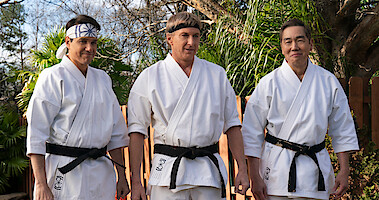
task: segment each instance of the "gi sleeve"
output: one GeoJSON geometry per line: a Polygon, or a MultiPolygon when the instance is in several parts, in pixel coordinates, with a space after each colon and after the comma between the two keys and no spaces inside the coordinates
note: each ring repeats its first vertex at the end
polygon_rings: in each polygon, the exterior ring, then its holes
{"type": "Polygon", "coordinates": [[[334,80],[335,88],[334,86],[333,96],[332,111],[328,119],[329,127],[328,133],[332,139],[332,144],[333,148],[336,153],[341,152],[353,150],[359,150],[357,135],[355,130],[355,126],[352,118],[347,98],[342,88],[337,79],[334,80]]]}
{"type": "Polygon", "coordinates": [[[251,156],[259,158],[261,157],[261,153],[262,145],[264,141],[264,130],[267,124],[267,117],[269,109],[270,99],[267,90],[266,86],[260,82],[252,94],[246,106],[244,116],[242,129],[241,129],[243,137],[244,145],[244,151],[246,156],[251,156]]]}
{"type": "Polygon", "coordinates": [[[27,132],[27,155],[34,154],[39,154],[46,155],[46,142],[50,136],[50,129],[54,119],[58,113],[60,109],[61,105],[61,90],[60,86],[61,81],[55,80],[52,74],[50,69],[44,69],[39,76],[27,109],[26,115],[28,123],[27,132]]]}
{"type": "Polygon", "coordinates": [[[148,93],[148,79],[146,71],[143,71],[140,75],[135,82],[133,86],[129,95],[128,102],[128,133],[138,132],[148,137],[147,129],[151,122],[152,108],[151,104],[148,98],[147,91],[148,93]]]}
{"type": "Polygon", "coordinates": [[[236,96],[234,91],[231,85],[226,76],[226,74],[224,71],[225,77],[225,90],[226,98],[225,96],[224,116],[225,118],[223,130],[224,134],[229,128],[236,126],[241,126],[241,122],[239,118],[239,114],[237,109],[237,105],[236,96]]]}

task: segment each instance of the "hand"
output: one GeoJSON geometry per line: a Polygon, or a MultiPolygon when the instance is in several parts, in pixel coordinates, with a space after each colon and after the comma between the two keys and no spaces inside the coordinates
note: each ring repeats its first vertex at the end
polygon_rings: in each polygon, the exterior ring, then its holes
{"type": "Polygon", "coordinates": [[[35,189],[35,195],[34,193],[35,200],[53,200],[54,198],[52,193],[50,189],[47,185],[48,184],[36,184],[35,189]]]}
{"type": "Polygon", "coordinates": [[[120,200],[125,199],[126,199],[126,195],[128,195],[130,191],[128,183],[126,180],[127,179],[120,179],[117,183],[117,188],[116,186],[117,190],[116,197],[117,200],[122,199],[120,200]]]}
{"type": "Polygon", "coordinates": [[[242,173],[239,171],[236,177],[235,182],[235,192],[240,194],[245,196],[246,192],[250,186],[248,176],[246,172],[247,171],[242,172],[242,173]],[[240,187],[240,186],[242,186],[241,190],[240,187]]]}
{"type": "Polygon", "coordinates": [[[331,194],[335,197],[333,198],[336,199],[340,198],[347,192],[348,186],[348,174],[350,173],[346,173],[340,172],[337,176],[335,182],[335,184],[332,191],[336,191],[331,194]]]}
{"type": "Polygon", "coordinates": [[[264,182],[260,176],[259,175],[254,178],[250,178],[252,179],[252,186],[251,190],[253,194],[255,199],[258,200],[266,200],[268,197],[267,192],[267,188],[264,182]]]}
{"type": "Polygon", "coordinates": [[[136,183],[134,183],[132,182],[131,199],[134,200],[144,200],[148,199],[146,197],[145,189],[140,182],[136,183]]]}

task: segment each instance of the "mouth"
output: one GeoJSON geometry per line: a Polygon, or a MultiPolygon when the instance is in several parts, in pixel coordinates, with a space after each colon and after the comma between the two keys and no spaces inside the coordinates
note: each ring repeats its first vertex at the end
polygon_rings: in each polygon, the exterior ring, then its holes
{"type": "Polygon", "coordinates": [[[195,52],[195,49],[184,49],[184,52],[189,53],[191,54],[195,52]]]}
{"type": "Polygon", "coordinates": [[[290,56],[292,57],[298,57],[303,55],[300,53],[295,53],[290,56]]]}

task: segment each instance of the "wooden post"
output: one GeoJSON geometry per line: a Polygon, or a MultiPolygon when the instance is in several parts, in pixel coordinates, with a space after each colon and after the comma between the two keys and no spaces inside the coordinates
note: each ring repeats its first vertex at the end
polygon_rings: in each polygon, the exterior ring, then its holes
{"type": "Polygon", "coordinates": [[[372,81],[371,92],[371,112],[372,116],[371,116],[372,136],[372,141],[376,144],[376,148],[379,148],[379,99],[378,101],[379,95],[379,77],[375,77],[372,81]]]}
{"type": "Polygon", "coordinates": [[[363,128],[363,121],[364,123],[363,114],[363,81],[361,78],[357,77],[351,77],[349,83],[349,101],[350,107],[353,111],[354,115],[356,118],[356,122],[359,128],[363,128]]]}
{"type": "MultiPolygon", "coordinates": [[[[222,134],[220,139],[219,142],[219,153],[225,164],[228,175],[230,174],[229,160],[229,156],[228,145],[227,138],[226,134],[222,134]]],[[[231,200],[231,191],[230,180],[226,182],[226,200],[231,200]]]]}

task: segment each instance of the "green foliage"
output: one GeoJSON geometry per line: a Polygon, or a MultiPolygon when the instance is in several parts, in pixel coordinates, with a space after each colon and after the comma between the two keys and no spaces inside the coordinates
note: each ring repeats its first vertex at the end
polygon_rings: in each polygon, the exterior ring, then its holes
{"type": "Polygon", "coordinates": [[[9,186],[8,182],[10,178],[20,175],[23,171],[29,164],[26,158],[25,153],[25,146],[26,128],[19,125],[19,115],[16,108],[9,106],[0,106],[0,193],[4,193],[9,186]]]}
{"type": "Polygon", "coordinates": [[[14,4],[4,7],[0,7],[0,47],[9,52],[9,56],[13,56],[18,54],[20,50],[20,45],[24,44],[27,38],[26,32],[23,32],[22,27],[25,22],[25,15],[23,5],[19,4],[14,4]]]}
{"type": "MultiPolygon", "coordinates": [[[[379,149],[376,149],[374,143],[367,140],[371,131],[367,127],[357,130],[360,146],[364,146],[367,148],[362,148],[357,152],[351,153],[349,163],[350,167],[349,188],[347,192],[344,197],[348,199],[366,200],[377,199],[379,198],[379,149]]],[[[328,135],[326,138],[326,144],[331,160],[336,175],[338,174],[339,168],[337,156],[334,152],[331,143],[331,139],[328,135]]]]}
{"type": "MultiPolygon", "coordinates": [[[[27,70],[22,70],[18,72],[18,77],[24,84],[22,91],[17,96],[18,101],[17,104],[20,110],[25,113],[39,75],[43,69],[47,68],[59,63],[61,60],[56,58],[56,52],[63,42],[64,44],[65,34],[65,27],[60,28],[56,27],[51,32],[47,34],[40,50],[32,50],[31,60],[34,65],[34,69],[29,71],[27,70]]],[[[130,66],[126,65],[122,62],[121,52],[117,48],[113,40],[105,37],[100,37],[98,40],[97,54],[90,66],[104,70],[110,76],[113,82],[113,88],[120,104],[126,104],[131,84],[129,73],[132,70],[130,66]]]]}
{"type": "MultiPolygon", "coordinates": [[[[280,66],[284,57],[281,53],[279,37],[279,31],[283,22],[291,18],[298,18],[314,27],[314,32],[319,33],[319,23],[320,19],[312,2],[301,0],[284,1],[278,0],[251,0],[245,4],[238,0],[234,6],[229,7],[235,8],[230,11],[239,17],[239,21],[226,15],[221,17],[211,30],[207,40],[201,44],[198,55],[200,57],[220,65],[226,69],[230,81],[238,96],[249,96],[262,77],[276,68],[280,66]],[[247,8],[244,10],[239,8],[247,8]]],[[[227,1],[227,4],[233,4],[234,1],[227,1]]],[[[318,33],[315,37],[319,37],[318,33]]]]}
{"type": "Polygon", "coordinates": [[[31,61],[34,65],[34,70],[22,70],[18,71],[18,77],[24,84],[22,91],[15,98],[18,99],[17,104],[20,110],[25,114],[27,109],[28,104],[33,92],[36,83],[39,75],[43,69],[47,68],[59,63],[61,59],[57,59],[55,55],[57,50],[64,41],[65,35],[65,30],[63,27],[59,28],[56,27],[55,29],[47,34],[40,50],[31,50],[32,55],[31,56],[31,61]]]}
{"type": "Polygon", "coordinates": [[[24,46],[27,40],[27,35],[23,30],[23,26],[25,22],[25,14],[24,9],[22,4],[11,4],[8,6],[0,7],[0,99],[4,99],[8,101],[12,101],[16,95],[15,90],[19,90],[22,86],[20,82],[14,79],[15,71],[21,68],[24,68],[25,56],[26,50],[24,46]]]}
{"type": "Polygon", "coordinates": [[[97,68],[104,70],[111,77],[113,84],[113,89],[117,97],[119,102],[121,105],[126,104],[129,92],[131,88],[132,80],[132,76],[129,75],[132,70],[131,66],[124,64],[123,61],[122,52],[120,52],[115,43],[112,39],[105,37],[100,37],[98,40],[97,54],[94,59],[90,65],[97,68]]]}

